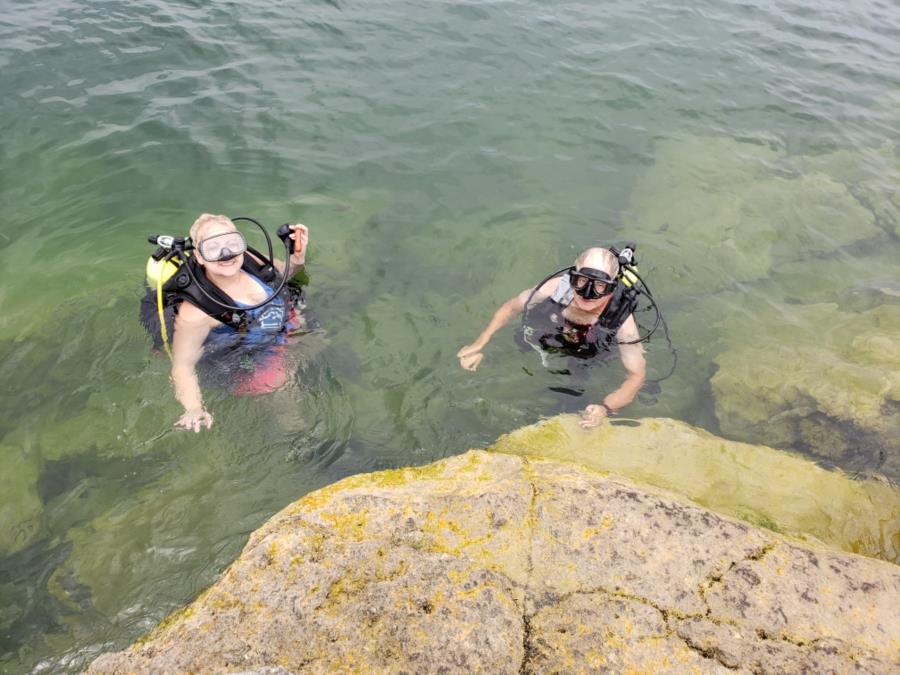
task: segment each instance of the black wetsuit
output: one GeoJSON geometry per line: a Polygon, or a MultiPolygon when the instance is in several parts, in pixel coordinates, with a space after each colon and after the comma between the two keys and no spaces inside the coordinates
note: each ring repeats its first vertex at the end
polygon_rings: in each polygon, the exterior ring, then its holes
{"type": "Polygon", "coordinates": [[[578,324],[566,319],[563,313],[571,302],[574,294],[567,277],[563,277],[553,295],[529,309],[525,323],[517,336],[522,346],[553,354],[559,354],[580,359],[592,359],[598,356],[605,362],[613,352],[612,347],[615,343],[618,330],[631,314],[632,308],[625,308],[615,294],[597,321],[591,325],[578,324]]]}

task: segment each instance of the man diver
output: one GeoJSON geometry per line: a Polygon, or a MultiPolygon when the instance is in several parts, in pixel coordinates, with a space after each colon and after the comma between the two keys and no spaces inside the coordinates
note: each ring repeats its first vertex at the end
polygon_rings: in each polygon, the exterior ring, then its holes
{"type": "Polygon", "coordinates": [[[474,372],[485,356],[482,351],[496,332],[528,307],[530,311],[546,313],[556,324],[554,333],[540,337],[541,347],[551,348],[564,344],[574,350],[580,358],[588,358],[608,349],[611,344],[617,344],[627,376],[619,388],[606,395],[600,403],[588,405],[582,412],[580,426],[584,428],[597,427],[606,416],[616,413],[632,402],[645,381],[646,365],[641,339],[631,308],[618,301],[614,308],[612,303],[619,281],[620,264],[617,255],[605,248],[595,247],[583,251],[566,274],[552,277],[535,289],[526,289],[499,307],[486,327],[472,344],[462,347],[457,354],[461,367],[474,372]]]}

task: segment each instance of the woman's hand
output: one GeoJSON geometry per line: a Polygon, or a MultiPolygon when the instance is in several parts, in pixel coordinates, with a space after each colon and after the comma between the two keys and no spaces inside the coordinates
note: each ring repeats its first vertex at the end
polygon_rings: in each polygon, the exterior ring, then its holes
{"type": "Polygon", "coordinates": [[[462,347],[457,354],[461,367],[469,371],[474,372],[482,360],[484,355],[481,351],[483,347],[477,343],[462,347]]]}
{"type": "Polygon", "coordinates": [[[204,427],[211,428],[213,421],[212,415],[203,409],[186,411],[175,424],[175,426],[191,430],[197,433],[204,427]]]}
{"type": "Polygon", "coordinates": [[[294,242],[293,251],[290,258],[291,265],[296,266],[301,266],[305,264],[305,257],[309,239],[309,230],[307,226],[302,224],[290,225],[291,234],[289,236],[294,242]]]}
{"type": "Polygon", "coordinates": [[[593,404],[587,406],[582,413],[582,418],[579,424],[582,428],[592,428],[597,426],[609,415],[606,406],[593,404]]]}

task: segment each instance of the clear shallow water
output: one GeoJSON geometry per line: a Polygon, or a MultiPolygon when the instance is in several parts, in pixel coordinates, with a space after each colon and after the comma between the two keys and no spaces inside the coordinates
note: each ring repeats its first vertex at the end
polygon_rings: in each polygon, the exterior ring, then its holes
{"type": "MultiPolygon", "coordinates": [[[[11,672],[77,670],[100,650],[125,645],[214,580],[260,523],[299,495],[351,473],[426,461],[490,443],[503,432],[587,402],[548,391],[560,383],[514,347],[510,330],[496,337],[477,376],[460,371],[453,354],[476,335],[497,305],[596,242],[637,240],[643,269],[667,312],[679,350],[680,368],[657,397],[631,406],[629,414],[675,417],[742,440],[780,444],[852,471],[900,475],[890,435],[897,410],[864,390],[849,400],[809,384],[825,363],[845,358],[833,380],[869,382],[898,363],[890,347],[897,310],[897,139],[900,128],[900,12],[893,3],[702,3],[686,10],[677,4],[490,2],[140,3],[72,1],[46,7],[14,2],[0,18],[2,173],[0,368],[3,548],[0,552],[0,667],[11,672]],[[267,398],[237,399],[207,391],[217,426],[200,437],[179,432],[165,362],[152,356],[136,315],[149,232],[182,232],[200,211],[253,215],[271,226],[299,219],[312,227],[309,300],[327,335],[298,348],[300,367],[291,387],[267,398]],[[770,425],[763,402],[789,398],[770,382],[793,376],[811,403],[808,418],[770,425]],[[865,432],[865,447],[842,447],[836,438],[865,432]],[[849,423],[838,411],[860,410],[849,423]]],[[[652,371],[664,373],[671,357],[661,340],[647,352],[652,371]]],[[[619,367],[595,375],[599,393],[618,384],[619,367]]]]}

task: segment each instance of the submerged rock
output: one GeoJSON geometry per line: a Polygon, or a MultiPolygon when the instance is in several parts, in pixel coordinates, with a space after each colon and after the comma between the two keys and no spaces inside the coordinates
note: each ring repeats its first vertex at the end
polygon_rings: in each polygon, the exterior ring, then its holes
{"type": "MultiPolygon", "coordinates": [[[[680,349],[698,351],[686,387],[678,380],[680,398],[701,403],[709,394],[702,374],[716,370],[711,382],[719,428],[731,438],[804,451],[851,471],[881,474],[900,481],[900,366],[896,345],[900,343],[900,295],[896,284],[897,234],[900,229],[900,163],[893,143],[814,156],[790,155],[781,147],[726,138],[685,136],[657,140],[654,163],[636,183],[625,220],[638,247],[653,287],[669,290],[659,298],[668,309],[677,296],[681,317],[672,318],[673,338],[680,349]]],[[[693,406],[686,410],[670,407],[670,413],[706,423],[692,414],[693,406]]]]}
{"type": "Polygon", "coordinates": [[[350,478],[307,496],[282,511],[252,535],[242,555],[204,595],[126,651],[97,658],[88,672],[295,672],[370,671],[510,673],[585,670],[676,672],[867,670],[888,673],[900,668],[900,632],[895,613],[900,601],[900,569],[888,563],[798,543],[715,514],[674,496],[568,464],[496,453],[472,452],[422,468],[383,472],[350,478]]]}
{"type": "Polygon", "coordinates": [[[655,163],[636,184],[625,220],[633,237],[648,244],[641,247],[647,260],[665,261],[665,266],[656,272],[657,285],[676,284],[679,291],[703,295],[735,284],[768,278],[778,268],[862,241],[883,239],[886,232],[876,224],[876,215],[859,201],[843,182],[809,165],[799,172],[785,153],[764,146],[725,138],[687,137],[659,140],[655,148],[655,163]]]}
{"type": "Polygon", "coordinates": [[[37,537],[40,530],[42,503],[36,489],[38,474],[36,463],[22,453],[21,448],[0,444],[0,459],[5,467],[0,477],[0,494],[4,495],[0,507],[0,556],[8,555],[24,549],[37,537]]]}
{"type": "Polygon", "coordinates": [[[800,448],[850,469],[877,471],[896,481],[900,474],[900,305],[887,305],[856,314],[842,312],[834,304],[788,305],[771,302],[753,312],[753,316],[735,314],[721,319],[720,327],[725,340],[733,346],[714,359],[719,368],[711,381],[720,428],[731,436],[745,440],[758,439],[775,446],[800,448]],[[745,335],[752,329],[757,340],[748,344],[745,335]]]}
{"type": "MultiPolygon", "coordinates": [[[[88,319],[78,319],[86,313],[76,301],[58,309],[58,326],[44,335],[31,335],[21,342],[0,340],[0,376],[12,385],[0,391],[0,406],[5,412],[0,431],[3,439],[0,454],[3,463],[2,500],[0,507],[0,557],[16,553],[43,538],[54,538],[53,521],[46,512],[47,502],[61,493],[56,484],[65,483],[71,478],[54,467],[77,461],[79,457],[114,459],[132,458],[145,451],[139,440],[158,434],[158,415],[143,403],[159,395],[149,378],[135,376],[135,366],[124,357],[132,340],[144,338],[138,324],[122,324],[117,345],[109,345],[108,329],[135,308],[131,299],[119,297],[88,319]],[[96,364],[87,369],[85,363],[96,364]]],[[[148,364],[143,373],[152,372],[153,364],[148,364]]],[[[87,502],[79,498],[74,509],[87,502]]]]}
{"type": "Polygon", "coordinates": [[[847,185],[855,197],[874,214],[877,223],[888,231],[900,236],[900,191],[897,186],[900,182],[900,162],[895,144],[886,140],[879,148],[848,150],[841,150],[826,154],[801,158],[799,162],[804,170],[824,172],[847,185]]]}

